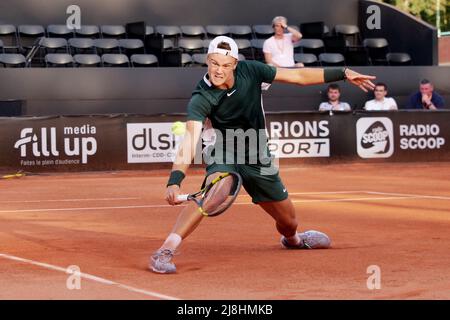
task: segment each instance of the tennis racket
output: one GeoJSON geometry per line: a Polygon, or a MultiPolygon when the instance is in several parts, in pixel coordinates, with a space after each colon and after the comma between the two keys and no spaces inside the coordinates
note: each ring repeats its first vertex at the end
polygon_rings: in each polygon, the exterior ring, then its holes
{"type": "Polygon", "coordinates": [[[232,172],[228,172],[220,175],[214,179],[207,185],[197,192],[192,194],[179,195],[177,199],[182,202],[189,201],[195,202],[198,206],[201,213],[207,217],[211,217],[219,215],[229,208],[236,199],[242,185],[242,179],[239,174],[232,172]]]}

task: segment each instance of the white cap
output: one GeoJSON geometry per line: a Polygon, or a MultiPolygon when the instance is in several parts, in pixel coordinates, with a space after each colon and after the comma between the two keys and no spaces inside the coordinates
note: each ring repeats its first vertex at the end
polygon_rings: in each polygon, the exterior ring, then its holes
{"type": "Polygon", "coordinates": [[[223,36],[219,36],[215,38],[210,42],[208,50],[208,54],[217,53],[230,56],[236,59],[239,59],[238,52],[238,47],[235,41],[229,37],[223,36]],[[218,48],[218,45],[223,42],[229,44],[231,50],[229,50],[218,48]]]}

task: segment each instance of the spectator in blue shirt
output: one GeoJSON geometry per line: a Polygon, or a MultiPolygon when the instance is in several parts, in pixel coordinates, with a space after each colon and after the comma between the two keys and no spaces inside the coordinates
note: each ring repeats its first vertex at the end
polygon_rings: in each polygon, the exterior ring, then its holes
{"type": "Polygon", "coordinates": [[[418,109],[435,110],[445,108],[445,102],[442,96],[435,92],[434,91],[434,87],[432,83],[428,80],[425,79],[420,82],[420,91],[414,94],[410,97],[409,108],[412,109],[418,109]]]}

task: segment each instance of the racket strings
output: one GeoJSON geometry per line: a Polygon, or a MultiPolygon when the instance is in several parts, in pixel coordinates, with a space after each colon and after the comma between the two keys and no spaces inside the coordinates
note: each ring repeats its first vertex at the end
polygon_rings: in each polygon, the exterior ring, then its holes
{"type": "Polygon", "coordinates": [[[237,192],[238,184],[238,179],[234,176],[230,175],[222,179],[216,183],[204,194],[203,199],[202,209],[208,214],[213,214],[221,211],[229,207],[234,200],[237,192]]]}

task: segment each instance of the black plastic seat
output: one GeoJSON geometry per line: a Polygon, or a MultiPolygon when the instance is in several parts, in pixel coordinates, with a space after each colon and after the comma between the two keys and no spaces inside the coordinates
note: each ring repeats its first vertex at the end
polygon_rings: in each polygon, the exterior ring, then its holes
{"type": "Polygon", "coordinates": [[[74,37],[74,31],[70,29],[65,25],[48,25],[47,28],[47,36],[50,38],[63,38],[67,40],[70,38],[74,37]]]}
{"type": "Polygon", "coordinates": [[[387,64],[386,55],[390,52],[389,45],[388,41],[384,38],[368,38],[363,41],[363,45],[367,50],[370,58],[372,62],[372,64],[377,65],[385,65],[387,64]]]}
{"type": "Polygon", "coordinates": [[[298,42],[298,48],[301,48],[303,54],[304,53],[311,53],[317,55],[324,52],[325,50],[324,41],[320,39],[303,39],[298,42]]]}
{"type": "Polygon", "coordinates": [[[90,38],[72,38],[68,40],[69,47],[72,54],[76,54],[78,53],[82,54],[86,53],[95,54],[96,50],[94,44],[94,40],[90,38]]]}
{"type": "Polygon", "coordinates": [[[302,63],[306,66],[317,66],[318,64],[318,60],[316,56],[317,55],[312,54],[299,53],[295,54],[294,55],[294,59],[296,63],[302,63]]]}
{"type": "Polygon", "coordinates": [[[133,67],[157,67],[159,64],[158,59],[155,55],[151,54],[136,54],[131,56],[131,63],[133,67]]]}
{"type": "Polygon", "coordinates": [[[77,67],[100,67],[101,65],[101,57],[95,54],[78,54],[74,56],[74,61],[77,67]]]}
{"type": "Polygon", "coordinates": [[[18,28],[19,39],[20,45],[23,49],[28,49],[32,47],[37,44],[37,40],[40,38],[45,36],[45,30],[43,26],[39,25],[22,25],[18,27],[18,28]]]}
{"type": "Polygon", "coordinates": [[[322,66],[344,66],[346,65],[345,61],[345,57],[341,54],[337,53],[323,53],[319,55],[319,60],[322,66]]]}
{"type": "Polygon", "coordinates": [[[232,38],[235,39],[252,39],[252,28],[248,25],[231,25],[230,28],[230,33],[232,38]]]}
{"type": "Polygon", "coordinates": [[[388,53],[386,57],[389,65],[394,66],[407,66],[412,65],[412,61],[411,56],[407,53],[388,53]]]}
{"type": "Polygon", "coordinates": [[[335,26],[335,31],[336,35],[342,35],[346,40],[350,40],[350,45],[352,46],[356,46],[360,44],[361,43],[359,27],[355,25],[344,24],[340,24],[335,26]]]}
{"type": "Polygon", "coordinates": [[[213,38],[219,36],[229,36],[230,34],[230,27],[226,25],[207,25],[206,28],[207,36],[211,38],[213,38]]]}
{"type": "Polygon", "coordinates": [[[274,33],[273,27],[270,25],[254,25],[253,27],[253,31],[255,35],[256,38],[261,39],[266,39],[271,37],[274,33]]]}
{"type": "Polygon", "coordinates": [[[95,39],[93,43],[94,43],[94,47],[95,47],[98,54],[115,53],[120,53],[119,41],[115,39],[95,39]]]}
{"type": "Polygon", "coordinates": [[[63,54],[55,53],[53,54],[47,54],[45,57],[45,62],[47,67],[66,67],[71,66],[69,67],[74,67],[74,60],[71,54],[63,54]]]}
{"type": "Polygon", "coordinates": [[[199,39],[183,38],[181,39],[180,39],[178,43],[179,47],[183,52],[192,54],[193,53],[203,53],[204,49],[203,40],[199,39]]]}
{"type": "Polygon", "coordinates": [[[182,37],[191,38],[195,38],[204,39],[206,34],[206,31],[203,26],[199,25],[185,25],[180,27],[182,37]]]}
{"type": "Polygon", "coordinates": [[[126,30],[124,26],[120,25],[102,25],[100,29],[103,38],[108,38],[121,39],[126,37],[126,30]]]}
{"type": "Polygon", "coordinates": [[[75,32],[76,37],[85,38],[89,38],[96,39],[100,37],[100,30],[98,26],[94,25],[81,25],[81,27],[80,29],[76,29],[75,32]]]}
{"type": "Polygon", "coordinates": [[[102,63],[104,67],[130,67],[130,64],[129,59],[126,55],[122,54],[105,54],[101,56],[102,60],[102,63]]]}
{"type": "Polygon", "coordinates": [[[9,68],[13,68],[26,67],[27,65],[26,58],[22,54],[12,53],[7,53],[5,54],[0,54],[0,63],[5,67],[9,68]]]}

